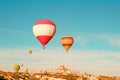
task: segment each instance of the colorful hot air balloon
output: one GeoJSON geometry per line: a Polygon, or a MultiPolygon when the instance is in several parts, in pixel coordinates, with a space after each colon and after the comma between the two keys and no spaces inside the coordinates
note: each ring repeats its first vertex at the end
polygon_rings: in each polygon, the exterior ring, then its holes
{"type": "Polygon", "coordinates": [[[28,53],[31,54],[32,52],[31,48],[30,50],[29,48],[28,53]]]}
{"type": "Polygon", "coordinates": [[[15,71],[16,72],[18,72],[20,68],[20,65],[14,65],[13,68],[15,71]]]}
{"type": "Polygon", "coordinates": [[[69,50],[72,45],[74,41],[75,40],[71,37],[69,36],[65,36],[61,38],[61,43],[67,52],[69,50]]]}
{"type": "Polygon", "coordinates": [[[35,23],[33,26],[33,32],[35,36],[42,45],[44,49],[45,47],[45,45],[51,40],[54,35],[56,31],[56,27],[55,23],[50,20],[39,20],[36,22],[35,23]]]}

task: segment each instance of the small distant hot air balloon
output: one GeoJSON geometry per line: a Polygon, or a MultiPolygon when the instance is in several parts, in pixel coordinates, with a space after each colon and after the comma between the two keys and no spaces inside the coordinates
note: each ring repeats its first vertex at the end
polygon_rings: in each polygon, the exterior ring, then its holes
{"type": "Polygon", "coordinates": [[[21,67],[23,67],[23,64],[21,64],[21,67]]]}
{"type": "Polygon", "coordinates": [[[72,45],[74,41],[74,39],[70,36],[65,36],[61,38],[61,43],[67,52],[69,50],[72,45]]]}
{"type": "Polygon", "coordinates": [[[30,50],[29,48],[28,53],[31,54],[32,52],[31,48],[30,50]]]}
{"type": "Polygon", "coordinates": [[[28,68],[24,68],[23,72],[28,72],[28,68]]]}
{"type": "Polygon", "coordinates": [[[44,49],[45,47],[45,46],[53,37],[56,31],[56,27],[55,23],[50,20],[39,20],[36,22],[35,23],[33,26],[33,32],[35,36],[42,45],[44,49]]]}
{"type": "Polygon", "coordinates": [[[15,72],[18,72],[20,69],[20,65],[14,65],[13,68],[15,72]]]}

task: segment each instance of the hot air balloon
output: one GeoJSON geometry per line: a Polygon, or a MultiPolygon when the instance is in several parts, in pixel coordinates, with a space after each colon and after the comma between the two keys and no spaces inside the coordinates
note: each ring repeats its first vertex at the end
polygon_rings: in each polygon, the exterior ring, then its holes
{"type": "Polygon", "coordinates": [[[21,67],[23,67],[23,64],[21,64],[21,67]]]}
{"type": "Polygon", "coordinates": [[[72,45],[74,41],[74,39],[70,36],[65,36],[61,38],[61,43],[67,52],[69,50],[72,45]]]}
{"type": "Polygon", "coordinates": [[[28,72],[28,68],[24,68],[23,72],[28,72]]]}
{"type": "Polygon", "coordinates": [[[20,65],[14,65],[13,68],[15,72],[18,72],[20,68],[20,65]]]}
{"type": "Polygon", "coordinates": [[[31,48],[30,50],[29,48],[28,53],[31,54],[32,52],[31,48]]]}
{"type": "Polygon", "coordinates": [[[52,39],[56,31],[56,27],[55,23],[50,20],[39,20],[35,22],[33,26],[33,32],[35,36],[42,45],[45,50],[45,45],[52,39]]]}

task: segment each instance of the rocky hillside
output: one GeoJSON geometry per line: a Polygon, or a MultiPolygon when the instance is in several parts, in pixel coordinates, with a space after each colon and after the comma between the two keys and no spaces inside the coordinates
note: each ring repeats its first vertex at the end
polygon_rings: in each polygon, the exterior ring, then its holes
{"type": "Polygon", "coordinates": [[[62,64],[59,68],[52,70],[41,70],[38,72],[30,72],[26,71],[22,72],[8,72],[0,71],[0,80],[120,80],[120,77],[112,76],[95,75],[91,74],[83,73],[75,71],[73,71],[67,68],[63,65],[62,64]]]}

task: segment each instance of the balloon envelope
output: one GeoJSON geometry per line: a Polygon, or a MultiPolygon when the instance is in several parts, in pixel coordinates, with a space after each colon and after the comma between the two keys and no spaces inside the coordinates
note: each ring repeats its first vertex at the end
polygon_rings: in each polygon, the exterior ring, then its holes
{"type": "Polygon", "coordinates": [[[61,38],[61,43],[67,52],[69,50],[72,45],[74,41],[74,39],[70,36],[65,36],[61,38]]]}
{"type": "Polygon", "coordinates": [[[23,67],[23,64],[21,64],[21,67],[23,67]]]}
{"type": "Polygon", "coordinates": [[[20,68],[20,65],[14,65],[13,68],[15,72],[18,72],[20,68]]]}
{"type": "Polygon", "coordinates": [[[30,50],[29,48],[28,53],[31,54],[32,52],[31,48],[30,50]]]}
{"type": "Polygon", "coordinates": [[[28,72],[28,68],[24,68],[23,72],[28,72]]]}
{"type": "Polygon", "coordinates": [[[44,49],[45,47],[45,45],[51,40],[54,35],[56,31],[56,27],[55,23],[50,20],[38,20],[38,22],[37,20],[33,26],[33,32],[35,36],[42,45],[44,49]]]}

